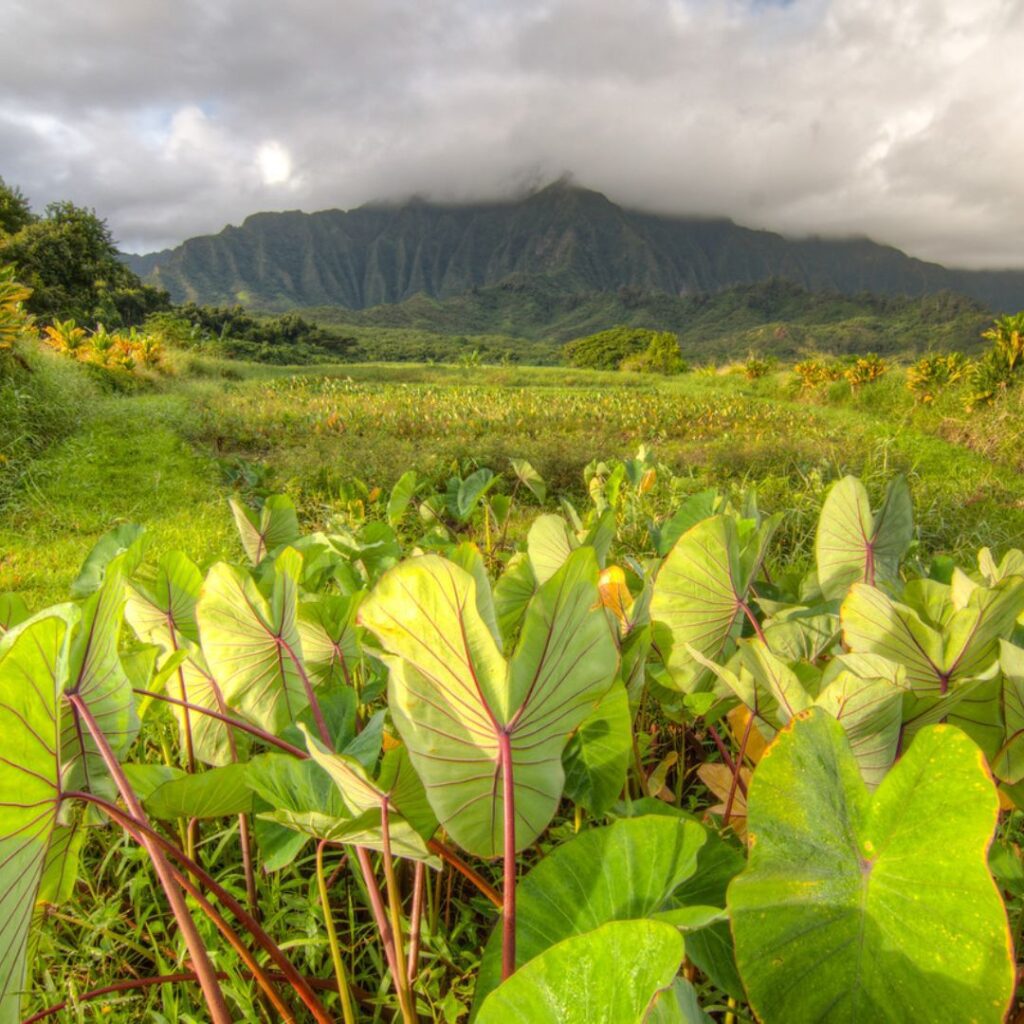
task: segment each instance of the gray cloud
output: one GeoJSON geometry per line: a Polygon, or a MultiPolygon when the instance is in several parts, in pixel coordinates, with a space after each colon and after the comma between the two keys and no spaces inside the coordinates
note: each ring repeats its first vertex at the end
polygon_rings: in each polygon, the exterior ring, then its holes
{"type": "Polygon", "coordinates": [[[22,187],[37,207],[60,197],[97,208],[127,249],[148,250],[219,229],[257,210],[342,207],[418,193],[446,200],[497,197],[566,172],[619,202],[662,212],[728,215],[742,223],[792,234],[864,234],[949,265],[1024,266],[1024,136],[1016,130],[1024,103],[1018,56],[1024,43],[1024,0],[571,0],[437,0],[428,6],[408,0],[298,0],[287,5],[261,0],[95,0],[0,0],[6,30],[0,38],[0,176],[22,187]]]}

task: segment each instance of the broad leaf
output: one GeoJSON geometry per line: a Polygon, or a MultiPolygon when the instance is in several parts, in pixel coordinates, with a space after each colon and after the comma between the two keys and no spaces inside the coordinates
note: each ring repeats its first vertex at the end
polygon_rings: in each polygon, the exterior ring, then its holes
{"type": "MultiPolygon", "coordinates": [[[[63,689],[66,694],[77,694],[86,705],[115,754],[123,754],[137,735],[139,726],[131,684],[121,664],[118,647],[123,620],[125,592],[121,558],[116,558],[106,566],[101,586],[82,604],[80,623],[71,640],[68,661],[68,676],[63,689]]],[[[99,751],[89,732],[78,723],[76,714],[63,715],[60,747],[65,788],[105,789],[105,795],[113,795],[114,789],[99,751]]]]}
{"type": "Polygon", "coordinates": [[[594,930],[565,940],[529,962],[488,997],[476,1019],[477,1024],[643,1024],[657,995],[673,984],[684,955],[683,941],[677,930],[664,923],[637,920],[612,922],[594,930]]]}
{"type": "Polygon", "coordinates": [[[503,775],[500,745],[509,736],[515,803],[516,850],[529,845],[549,823],[561,797],[564,778],[560,757],[571,732],[580,725],[611,685],[617,666],[617,651],[597,596],[597,566],[592,548],[582,548],[538,592],[528,608],[518,647],[509,664],[503,657],[489,628],[479,613],[475,579],[455,564],[430,555],[403,563],[384,576],[360,612],[361,623],[375,633],[390,657],[389,703],[393,717],[439,820],[460,846],[482,857],[498,856],[503,848],[503,775]]]}
{"type": "MultiPolygon", "coordinates": [[[[565,938],[591,931],[608,922],[647,917],[670,906],[673,892],[695,873],[707,832],[698,824],[675,817],[650,815],[623,819],[611,825],[583,832],[546,855],[517,885],[517,964],[525,964],[565,938]]],[[[501,924],[493,931],[482,958],[475,997],[478,1006],[501,980],[501,924]]]]}
{"type": "Polygon", "coordinates": [[[0,755],[0,1024],[16,1024],[21,1020],[20,997],[25,981],[25,952],[37,894],[47,861],[47,853],[57,822],[60,799],[59,726],[58,694],[67,670],[67,637],[72,608],[50,610],[16,628],[0,642],[0,710],[4,722],[3,749],[0,755]]]}
{"type": "Polygon", "coordinates": [[[980,752],[965,734],[946,725],[924,729],[872,797],[865,788],[840,726],[817,709],[799,718],[777,738],[757,769],[748,794],[751,849],[748,867],[730,886],[728,896],[738,962],[755,1014],[765,1024],[799,1021],[974,1021],[981,1024],[1001,1022],[1013,995],[1015,976],[1004,907],[987,868],[986,855],[997,819],[998,799],[980,752]]]}
{"type": "Polygon", "coordinates": [[[912,504],[905,478],[897,477],[890,483],[882,509],[873,517],[864,484],[854,477],[848,476],[832,487],[822,507],[816,538],[817,579],[822,592],[827,599],[841,598],[853,583],[862,582],[877,586],[895,584],[899,578],[899,565],[913,538],[912,504]]]}
{"type": "Polygon", "coordinates": [[[547,486],[537,471],[527,460],[514,458],[510,460],[513,471],[518,481],[530,491],[541,505],[545,502],[547,494],[547,486]]]}
{"type": "Polygon", "coordinates": [[[20,595],[13,593],[0,593],[0,639],[13,628],[29,618],[28,608],[20,595]]]}
{"type": "Polygon", "coordinates": [[[171,552],[160,560],[156,580],[151,588],[133,580],[127,580],[127,597],[125,617],[141,641],[161,645],[166,652],[177,649],[177,633],[192,642],[198,642],[199,636],[195,616],[195,609],[202,585],[202,576],[193,562],[180,552],[171,552]]]}
{"type": "Polygon", "coordinates": [[[310,678],[326,688],[352,684],[352,673],[360,658],[361,647],[356,619],[360,603],[365,595],[363,590],[346,597],[330,594],[323,595],[316,600],[298,604],[297,623],[304,663],[310,678]]]}
{"type": "MultiPolygon", "coordinates": [[[[143,800],[144,807],[152,817],[164,820],[183,818],[215,818],[252,812],[253,806],[252,794],[247,782],[248,765],[238,763],[190,775],[179,769],[171,769],[168,777],[148,787],[143,800]]],[[[139,771],[161,766],[147,765],[125,766],[125,770],[134,788],[139,789],[139,771]]]]}
{"type": "Polygon", "coordinates": [[[689,497],[673,516],[657,527],[651,527],[650,532],[659,556],[664,557],[668,554],[681,536],[700,522],[714,515],[722,500],[715,489],[708,489],[689,497]]]}
{"type": "Polygon", "coordinates": [[[297,572],[286,561],[274,572],[273,595],[268,603],[249,574],[220,562],[209,571],[196,611],[201,633],[203,655],[227,702],[249,720],[275,734],[294,721],[308,703],[304,681],[305,669],[301,661],[302,651],[297,622],[297,572]]]}
{"type": "Polygon", "coordinates": [[[756,535],[761,541],[749,557],[745,557],[737,524],[730,516],[716,515],[700,522],[682,536],[663,563],[655,581],[650,611],[652,619],[663,624],[668,630],[666,660],[675,687],[686,692],[710,688],[712,676],[693,656],[692,650],[713,662],[724,663],[731,654],[742,631],[745,603],[749,587],[760,566],[774,523],[766,524],[756,535]]]}
{"type": "Polygon", "coordinates": [[[993,763],[993,772],[1000,779],[1013,786],[1024,779],[1024,649],[1002,640],[1000,654],[1002,701],[1002,706],[1005,734],[1003,745],[993,763]]]}
{"type": "Polygon", "coordinates": [[[139,565],[144,555],[148,540],[144,535],[143,527],[133,524],[123,524],[106,533],[91,549],[70,589],[73,597],[85,597],[95,592],[101,586],[108,566],[117,558],[121,558],[120,564],[123,575],[130,575],[139,565]]]}
{"type": "Polygon", "coordinates": [[[562,755],[562,762],[565,773],[565,793],[573,801],[582,805],[594,816],[602,816],[615,803],[624,786],[632,745],[632,719],[627,692],[622,684],[616,683],[574,733],[562,755]]]}
{"type": "Polygon", "coordinates": [[[399,526],[406,513],[418,487],[417,476],[415,470],[409,470],[402,475],[391,490],[388,500],[386,514],[389,525],[395,528],[399,526]]]}
{"type": "Polygon", "coordinates": [[[565,521],[560,516],[548,514],[537,517],[531,525],[527,538],[527,550],[530,564],[538,586],[546,583],[568,559],[571,554],[579,545],[565,521]]]}
{"type": "Polygon", "coordinates": [[[245,553],[253,566],[257,566],[266,558],[299,539],[300,533],[296,510],[290,498],[284,495],[275,495],[267,498],[257,514],[235,498],[228,499],[245,553]]]}

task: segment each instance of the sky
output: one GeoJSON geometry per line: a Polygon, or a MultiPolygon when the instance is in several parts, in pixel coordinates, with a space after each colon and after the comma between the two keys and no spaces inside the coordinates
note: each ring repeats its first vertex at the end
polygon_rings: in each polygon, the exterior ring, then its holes
{"type": "Polygon", "coordinates": [[[37,210],[59,198],[96,209],[126,251],[153,251],[265,210],[346,208],[416,195],[444,201],[512,197],[566,174],[623,205],[662,213],[729,216],[739,223],[792,235],[865,235],[950,266],[1024,267],[1024,0],[374,0],[0,0],[0,178],[21,188],[37,210]]]}

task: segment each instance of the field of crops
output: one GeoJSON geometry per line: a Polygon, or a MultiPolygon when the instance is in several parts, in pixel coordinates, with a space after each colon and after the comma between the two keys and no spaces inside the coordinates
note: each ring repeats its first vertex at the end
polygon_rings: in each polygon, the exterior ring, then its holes
{"type": "Polygon", "coordinates": [[[1024,784],[1024,553],[1019,401],[1014,394],[971,416],[950,398],[915,404],[898,372],[855,390],[841,383],[802,393],[789,373],[649,377],[559,369],[346,366],[296,372],[209,363],[153,387],[92,395],[88,414],[7,472],[0,512],[0,1021],[265,1021],[608,1022],[1001,1021],[1020,1013],[1017,983],[1024,891],[1020,849],[1024,784]]]}

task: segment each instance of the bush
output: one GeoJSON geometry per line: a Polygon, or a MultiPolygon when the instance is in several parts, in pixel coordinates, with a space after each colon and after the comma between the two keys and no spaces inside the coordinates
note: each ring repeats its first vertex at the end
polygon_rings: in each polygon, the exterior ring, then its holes
{"type": "Polygon", "coordinates": [[[924,403],[931,403],[944,388],[963,379],[968,371],[969,364],[965,357],[958,352],[928,354],[918,360],[908,368],[906,376],[906,386],[915,396],[915,400],[924,403]]]}
{"type": "Polygon", "coordinates": [[[846,368],[843,373],[844,378],[849,382],[852,391],[865,384],[873,382],[882,376],[887,370],[887,363],[875,353],[869,353],[865,356],[856,358],[852,365],[846,368]]]}
{"type": "Polygon", "coordinates": [[[820,359],[806,359],[794,365],[794,370],[800,383],[801,389],[810,390],[841,379],[842,371],[836,364],[820,359]]]}

